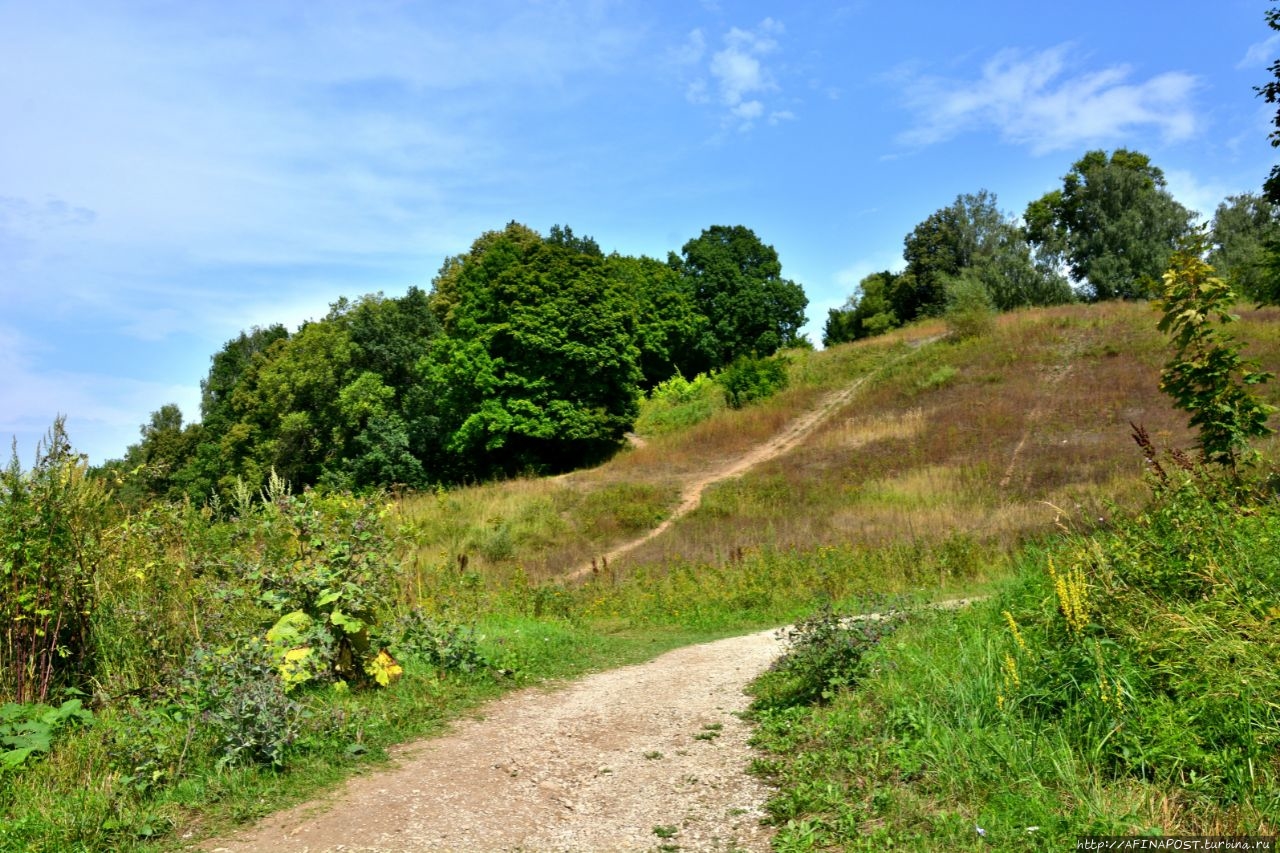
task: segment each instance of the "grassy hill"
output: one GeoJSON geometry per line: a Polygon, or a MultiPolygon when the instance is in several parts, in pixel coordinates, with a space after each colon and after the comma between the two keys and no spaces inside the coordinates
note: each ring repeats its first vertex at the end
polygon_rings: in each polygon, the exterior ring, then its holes
{"type": "MultiPolygon", "coordinates": [[[[220,701],[258,701],[274,666],[260,654],[281,631],[282,596],[307,594],[332,609],[334,560],[322,555],[346,518],[364,541],[378,509],[342,497],[276,502],[296,515],[244,505],[227,520],[194,507],[158,508],[105,527],[94,618],[106,644],[92,727],[59,729],[51,754],[0,770],[0,850],[122,850],[244,819],[297,799],[499,690],[637,659],[681,643],[802,619],[825,607],[842,614],[882,606],[886,594],[919,602],[977,593],[990,599],[962,614],[915,617],[886,645],[883,629],[851,634],[831,617],[802,631],[812,655],[760,684],[762,742],[777,752],[760,766],[782,786],[773,811],[784,828],[780,849],[825,849],[892,842],[925,849],[978,847],[998,837],[1005,849],[1056,849],[1082,831],[1274,831],[1280,806],[1262,795],[1280,771],[1271,739],[1276,700],[1256,685],[1273,685],[1280,582],[1269,563],[1238,567],[1274,540],[1269,498],[1243,511],[1203,482],[1153,505],[1143,454],[1131,438],[1131,423],[1141,425],[1159,447],[1190,447],[1185,418],[1157,388],[1168,347],[1147,304],[1114,303],[1002,314],[991,334],[951,343],[940,320],[821,352],[789,351],[786,390],[737,410],[727,407],[715,383],[695,381],[644,403],[634,444],[604,465],[551,479],[524,479],[397,497],[383,507],[394,560],[341,595],[375,635],[398,653],[406,673],[391,689],[333,690],[317,682],[276,698],[288,732],[239,729],[220,701]],[[1143,745],[1195,740],[1196,724],[1151,730],[1152,721],[1179,711],[1225,721],[1246,693],[1260,723],[1220,743],[1204,738],[1193,758],[1143,745]],[[1124,574],[1130,564],[1166,580],[1202,540],[1220,549],[1197,557],[1247,580],[1187,594],[1124,574]],[[1216,649],[1209,666],[1244,666],[1258,689],[1202,692],[1222,700],[1206,706],[1184,701],[1205,670],[1184,671],[1169,663],[1199,647],[1216,649]],[[778,454],[725,478],[725,472],[818,409],[825,415],[778,454]],[[253,684],[222,650],[236,630],[259,650],[253,684]],[[1051,557],[1087,609],[1078,626],[1046,566],[1051,557]],[[1122,722],[1101,699],[1100,684],[1133,707],[1150,698],[1152,713],[1122,722]],[[666,521],[670,528],[624,554],[617,551],[666,521]],[[228,737],[242,752],[265,760],[226,762],[228,737]],[[1153,660],[1173,673],[1157,685],[1147,676],[1153,660]],[[1257,528],[1213,527],[1225,513],[1257,528]],[[216,738],[197,723],[212,716],[224,727],[216,738]],[[680,509],[699,483],[708,484],[691,510],[680,509]],[[1240,744],[1255,736],[1258,747],[1239,764],[1240,744]]],[[[1280,369],[1280,311],[1245,310],[1237,333],[1266,368],[1280,369]]]]}
{"type": "MultiPolygon", "coordinates": [[[[818,403],[824,393],[861,382],[851,399],[793,451],[708,489],[699,508],[613,569],[687,563],[723,563],[744,551],[931,544],[960,539],[1003,549],[1054,530],[1061,523],[1086,526],[1110,515],[1112,505],[1135,507],[1143,498],[1142,459],[1130,436],[1130,423],[1142,425],[1159,445],[1190,446],[1184,418],[1158,390],[1158,371],[1168,355],[1166,341],[1154,330],[1155,313],[1143,303],[1115,303],[1003,314],[993,335],[956,344],[941,340],[942,324],[922,325],[881,338],[819,352],[790,351],[790,387],[769,400],[738,410],[714,406],[715,388],[693,405],[711,416],[687,428],[646,434],[641,415],[642,444],[598,468],[548,480],[518,480],[405,499],[399,510],[414,532],[419,565],[466,559],[471,570],[490,576],[520,568],[531,581],[549,580],[643,532],[673,511],[683,483],[746,453],[818,403]]],[[[1271,330],[1276,314],[1272,309],[1245,313],[1241,329],[1266,364],[1280,364],[1280,344],[1271,330]]]]}

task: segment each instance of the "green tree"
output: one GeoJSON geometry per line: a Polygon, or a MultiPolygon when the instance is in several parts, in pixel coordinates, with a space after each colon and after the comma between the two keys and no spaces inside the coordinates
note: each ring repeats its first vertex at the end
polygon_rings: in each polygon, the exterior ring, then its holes
{"type": "Polygon", "coordinates": [[[1188,233],[1192,215],[1168,193],[1163,172],[1141,153],[1119,148],[1109,156],[1102,150],[1089,151],[1064,177],[1062,189],[1052,191],[1029,205],[1024,217],[1030,243],[1050,254],[1061,252],[1073,276],[1094,301],[1121,298],[1145,298],[1157,292],[1159,279],[1180,239],[1188,233]]]}
{"type": "Polygon", "coordinates": [[[1038,263],[1019,225],[999,210],[996,195],[984,189],[975,194],[960,194],[952,204],[933,213],[904,238],[905,272],[895,282],[889,296],[896,315],[906,321],[921,316],[937,316],[948,309],[947,283],[964,274],[983,284],[995,309],[1005,310],[1028,305],[1058,304],[1073,299],[1069,285],[1054,269],[1052,258],[1038,263]]]}
{"type": "Polygon", "coordinates": [[[1239,294],[1260,303],[1276,304],[1280,299],[1275,277],[1270,267],[1271,247],[1280,241],[1280,209],[1265,198],[1255,194],[1243,194],[1229,197],[1218,206],[1212,225],[1211,244],[1208,262],[1217,269],[1239,294]]]}
{"type": "Polygon", "coordinates": [[[634,337],[633,302],[607,274],[604,258],[543,240],[533,230],[513,222],[502,231],[481,235],[467,255],[447,271],[447,304],[442,333],[419,368],[426,395],[418,419],[432,425],[423,432],[438,437],[450,475],[458,479],[526,471],[564,470],[598,460],[617,447],[636,416],[640,375],[634,337]]]}
{"type": "Polygon", "coordinates": [[[1266,422],[1275,409],[1257,398],[1248,388],[1269,380],[1274,375],[1257,369],[1257,364],[1241,357],[1237,341],[1221,328],[1236,320],[1229,312],[1237,296],[1204,260],[1204,237],[1196,233],[1173,255],[1171,268],[1163,277],[1164,287],[1158,306],[1163,314],[1157,328],[1169,335],[1176,353],[1163,369],[1160,388],[1171,396],[1178,407],[1190,413],[1190,424],[1199,430],[1199,446],[1205,460],[1235,468],[1247,454],[1250,439],[1272,433],[1266,422]]]}
{"type": "Polygon", "coordinates": [[[638,350],[643,388],[649,389],[675,375],[693,376],[712,368],[715,356],[715,343],[711,335],[709,321],[697,308],[684,278],[667,264],[652,258],[614,255],[606,259],[606,272],[610,279],[634,300],[635,343],[638,350]]]}
{"type": "Polygon", "coordinates": [[[682,256],[670,255],[669,264],[685,278],[697,308],[708,319],[714,348],[716,366],[727,365],[740,356],[755,354],[765,356],[798,343],[800,327],[807,321],[804,312],[808,302],[801,285],[782,277],[782,267],[775,249],[765,244],[749,229],[743,226],[717,226],[705,229],[699,237],[689,240],[682,248],[682,256]]]}
{"type": "Polygon", "coordinates": [[[201,442],[202,428],[198,423],[184,426],[182,412],[176,404],[170,403],[153,412],[148,422],[140,427],[141,441],[127,448],[121,472],[125,480],[119,496],[125,504],[133,505],[150,498],[179,499],[185,494],[188,483],[183,474],[201,442]]]}
{"type": "Polygon", "coordinates": [[[822,340],[824,346],[857,340],[883,333],[900,324],[889,300],[897,276],[888,270],[863,277],[855,292],[840,309],[830,309],[822,340]]]}

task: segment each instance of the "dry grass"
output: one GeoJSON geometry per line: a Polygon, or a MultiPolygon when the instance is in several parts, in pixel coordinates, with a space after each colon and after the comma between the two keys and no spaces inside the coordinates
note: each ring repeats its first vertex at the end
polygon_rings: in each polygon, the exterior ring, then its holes
{"type": "MultiPolygon", "coordinates": [[[[960,343],[932,342],[912,350],[906,342],[928,340],[942,331],[938,323],[820,352],[790,352],[791,387],[769,401],[738,411],[724,410],[688,430],[650,438],[644,447],[625,450],[606,465],[553,480],[515,481],[405,500],[403,512],[418,534],[419,559],[452,560],[467,553],[473,568],[510,571],[518,566],[532,579],[552,577],[654,526],[678,504],[681,484],[723,465],[770,438],[832,390],[869,377],[852,399],[789,453],[708,489],[699,508],[626,557],[625,566],[725,562],[746,549],[815,549],[827,546],[864,548],[894,543],[937,543],[962,534],[1005,549],[1066,524],[1088,525],[1142,499],[1141,458],[1130,437],[1130,422],[1143,424],[1159,446],[1192,446],[1184,418],[1158,390],[1159,369],[1169,355],[1152,307],[1137,302],[1016,312],[1002,316],[993,335],[960,343]]],[[[1266,367],[1280,367],[1280,310],[1244,311],[1237,332],[1266,367]]]]}

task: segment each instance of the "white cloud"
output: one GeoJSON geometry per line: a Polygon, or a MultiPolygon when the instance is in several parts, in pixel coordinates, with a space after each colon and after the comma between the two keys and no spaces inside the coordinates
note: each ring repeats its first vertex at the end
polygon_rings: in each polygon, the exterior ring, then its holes
{"type": "Polygon", "coordinates": [[[1176,169],[1165,171],[1167,189],[1174,198],[1190,210],[1199,213],[1202,221],[1206,222],[1211,220],[1219,204],[1231,195],[1239,194],[1244,191],[1217,181],[1203,181],[1190,172],[1176,169]]]}
{"type": "Polygon", "coordinates": [[[1248,49],[1244,57],[1237,63],[1236,68],[1241,70],[1264,67],[1268,65],[1276,55],[1277,50],[1280,46],[1280,34],[1276,34],[1263,41],[1252,45],[1248,49]]]}
{"type": "Polygon", "coordinates": [[[693,65],[701,61],[705,53],[706,47],[705,37],[701,29],[694,29],[689,34],[684,44],[670,52],[670,57],[673,62],[680,65],[693,65]]]}
{"type": "Polygon", "coordinates": [[[10,328],[0,327],[0,373],[6,378],[0,385],[0,436],[6,444],[15,439],[20,463],[25,466],[32,464],[36,447],[58,415],[67,415],[67,430],[76,451],[87,453],[94,464],[122,456],[127,445],[138,441],[138,428],[148,414],[171,402],[177,402],[188,419],[198,418],[200,394],[199,386],[151,382],[89,372],[74,372],[41,366],[34,356],[46,348],[10,328]]]}
{"type": "Polygon", "coordinates": [[[1069,76],[1068,44],[1030,55],[1015,51],[1002,51],[983,66],[981,78],[975,81],[951,80],[905,72],[904,85],[907,106],[918,114],[918,123],[898,138],[912,147],[935,144],[969,131],[993,128],[1008,142],[1029,147],[1037,154],[1128,138],[1141,128],[1156,128],[1167,141],[1181,141],[1193,135],[1199,126],[1190,101],[1199,81],[1194,76],[1181,72],[1165,72],[1142,82],[1130,83],[1131,69],[1122,65],[1069,76]]]}
{"type": "MultiPolygon", "coordinates": [[[[727,123],[737,123],[739,130],[749,130],[757,120],[769,113],[771,125],[778,123],[771,117],[794,118],[794,114],[786,111],[770,110],[766,102],[768,96],[781,90],[774,71],[766,60],[779,50],[778,39],[785,31],[783,23],[767,17],[751,30],[732,26],[723,36],[721,49],[714,52],[706,62],[704,76],[694,80],[686,87],[686,99],[693,104],[719,103],[727,123]]],[[[695,59],[693,64],[699,64],[705,49],[705,39],[700,30],[695,30],[680,49],[672,52],[677,60],[695,59]]]]}

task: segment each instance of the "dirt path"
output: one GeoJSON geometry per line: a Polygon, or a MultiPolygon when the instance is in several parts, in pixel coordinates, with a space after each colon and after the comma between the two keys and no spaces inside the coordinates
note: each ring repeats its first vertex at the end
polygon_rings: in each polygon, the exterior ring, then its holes
{"type": "MultiPolygon", "coordinates": [[[[526,689],[485,706],[484,717],[460,722],[449,735],[400,748],[394,768],[351,780],[332,798],[278,813],[237,838],[206,843],[202,849],[216,853],[394,853],[414,851],[543,851],[595,853],[610,851],[767,851],[771,832],[760,824],[769,789],[747,774],[750,728],[737,716],[749,704],[743,688],[783,652],[775,631],[765,632],[672,651],[650,662],[594,675],[552,692],[526,689]]],[[[846,403],[876,371],[824,396],[818,406],[790,422],[784,430],[744,455],[685,484],[678,508],[660,526],[606,554],[607,563],[656,537],[698,506],[705,488],[787,453],[846,403]]],[[[573,580],[592,572],[590,563],[565,576],[573,580]]]]}
{"type": "MultiPolygon", "coordinates": [[[[779,457],[792,449],[848,402],[865,382],[905,356],[900,356],[844,387],[826,394],[815,408],[792,420],[781,432],[734,460],[685,484],[677,507],[663,522],[643,535],[613,548],[604,555],[602,562],[606,566],[662,534],[683,517],[697,508],[706,489],[712,485],[743,474],[755,467],[779,457]]],[[[567,582],[585,579],[598,569],[599,565],[593,557],[591,562],[581,565],[561,576],[567,582]]],[[[912,350],[938,339],[932,337],[912,342],[912,350]]],[[[643,447],[643,439],[636,435],[634,441],[643,447]]]]}
{"type": "Polygon", "coordinates": [[[394,768],[350,780],[332,799],[276,814],[240,837],[206,844],[203,849],[217,853],[361,853],[411,851],[653,851],[667,843],[685,851],[768,851],[769,830],[759,824],[768,789],[747,774],[749,727],[736,715],[749,704],[742,688],[781,654],[781,643],[773,630],[673,651],[647,663],[601,673],[554,691],[523,690],[484,707],[484,718],[462,721],[446,736],[409,745],[398,752],[394,768]]]}

